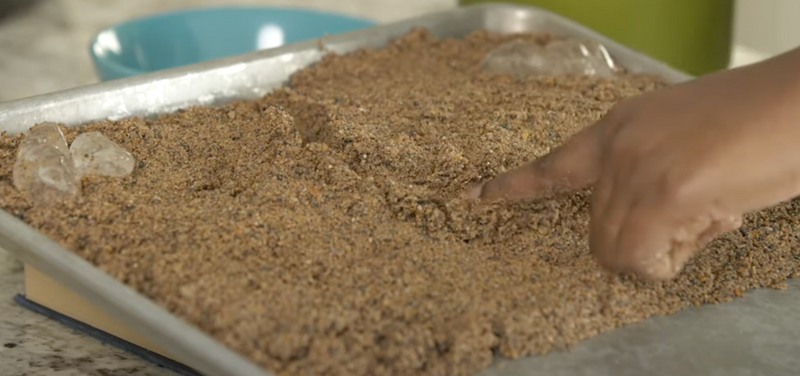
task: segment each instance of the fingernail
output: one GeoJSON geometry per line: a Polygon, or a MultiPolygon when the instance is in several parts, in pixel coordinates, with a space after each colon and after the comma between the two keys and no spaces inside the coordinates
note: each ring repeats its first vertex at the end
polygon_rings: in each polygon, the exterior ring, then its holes
{"type": "Polygon", "coordinates": [[[460,196],[464,199],[470,200],[474,200],[479,199],[482,193],[483,185],[484,184],[479,184],[474,186],[468,190],[460,196]]]}

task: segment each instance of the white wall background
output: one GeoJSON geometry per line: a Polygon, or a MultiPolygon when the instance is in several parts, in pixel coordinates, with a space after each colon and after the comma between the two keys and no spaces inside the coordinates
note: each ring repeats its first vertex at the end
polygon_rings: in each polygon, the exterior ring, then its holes
{"type": "Polygon", "coordinates": [[[800,45],[800,0],[737,0],[734,28],[734,46],[733,65],[739,65],[760,60],[766,57],[781,53],[800,45]]]}

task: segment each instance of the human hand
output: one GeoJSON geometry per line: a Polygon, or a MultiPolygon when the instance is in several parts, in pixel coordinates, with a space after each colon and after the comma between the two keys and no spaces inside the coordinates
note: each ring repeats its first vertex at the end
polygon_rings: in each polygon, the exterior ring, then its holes
{"type": "Polygon", "coordinates": [[[673,278],[696,252],[722,233],[739,228],[743,214],[770,206],[800,194],[800,70],[800,49],[766,61],[738,69],[720,72],[622,101],[598,122],[583,129],[563,145],[544,157],[498,176],[465,192],[466,198],[487,200],[504,199],[514,200],[537,198],[594,185],[591,201],[589,245],[598,262],[613,271],[635,273],[646,279],[661,280],[673,278]]]}

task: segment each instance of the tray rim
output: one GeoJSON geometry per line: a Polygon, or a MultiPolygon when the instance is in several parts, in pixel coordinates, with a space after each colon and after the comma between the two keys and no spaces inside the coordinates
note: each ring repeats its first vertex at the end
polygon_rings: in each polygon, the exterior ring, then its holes
{"type": "MultiPolygon", "coordinates": [[[[490,14],[504,12],[518,12],[541,15],[556,21],[564,27],[588,35],[607,46],[611,50],[616,50],[629,58],[639,60],[641,64],[646,64],[675,83],[695,78],[680,70],[632,48],[622,44],[605,35],[554,12],[530,5],[501,2],[492,2],[453,8],[449,10],[434,12],[411,18],[309,40],[285,45],[276,48],[257,51],[190,64],[118,79],[93,83],[42,94],[0,102],[0,125],[11,119],[28,123],[33,121],[17,115],[32,107],[48,108],[54,103],[62,103],[82,97],[123,90],[134,90],[157,81],[178,79],[185,76],[206,74],[243,64],[265,60],[293,53],[302,52],[339,43],[346,43],[371,34],[398,28],[411,29],[419,23],[441,17],[453,17],[460,13],[464,14],[472,12],[485,16],[490,14]]],[[[71,126],[82,122],[65,121],[61,123],[71,126]]],[[[88,119],[83,122],[97,121],[101,119],[88,119]]],[[[35,124],[23,124],[27,128],[35,124]]],[[[132,113],[124,116],[133,116],[139,114],[132,113]]]]}
{"type": "MultiPolygon", "coordinates": [[[[186,365],[206,374],[269,376],[273,374],[219,342],[195,326],[179,318],[154,302],[65,248],[4,210],[0,210],[0,247],[81,295],[98,307],[119,318],[121,322],[136,328],[149,340],[161,344],[184,361],[186,365]]],[[[320,44],[352,41],[368,34],[396,29],[409,29],[440,17],[448,18],[469,12],[485,17],[490,14],[509,11],[543,15],[566,27],[592,36],[600,42],[631,54],[649,64],[687,80],[690,76],[650,57],[621,44],[591,29],[552,12],[533,6],[498,2],[459,7],[334,35],[323,38],[285,45],[274,49],[258,51],[109,81],[101,82],[0,103],[0,124],[12,114],[31,108],[46,108],[53,102],[65,103],[94,94],[142,86],[156,81],[173,79],[188,75],[197,75],[243,63],[252,62],[316,48],[320,44]]]]}

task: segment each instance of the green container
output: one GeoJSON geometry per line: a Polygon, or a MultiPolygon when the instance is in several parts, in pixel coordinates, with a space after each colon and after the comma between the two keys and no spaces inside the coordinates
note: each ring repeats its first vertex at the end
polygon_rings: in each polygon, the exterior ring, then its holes
{"type": "Polygon", "coordinates": [[[670,65],[689,74],[697,76],[727,68],[730,63],[734,0],[510,0],[458,0],[462,6],[488,2],[501,2],[525,4],[552,11],[573,20],[629,47],[670,65]]]}

